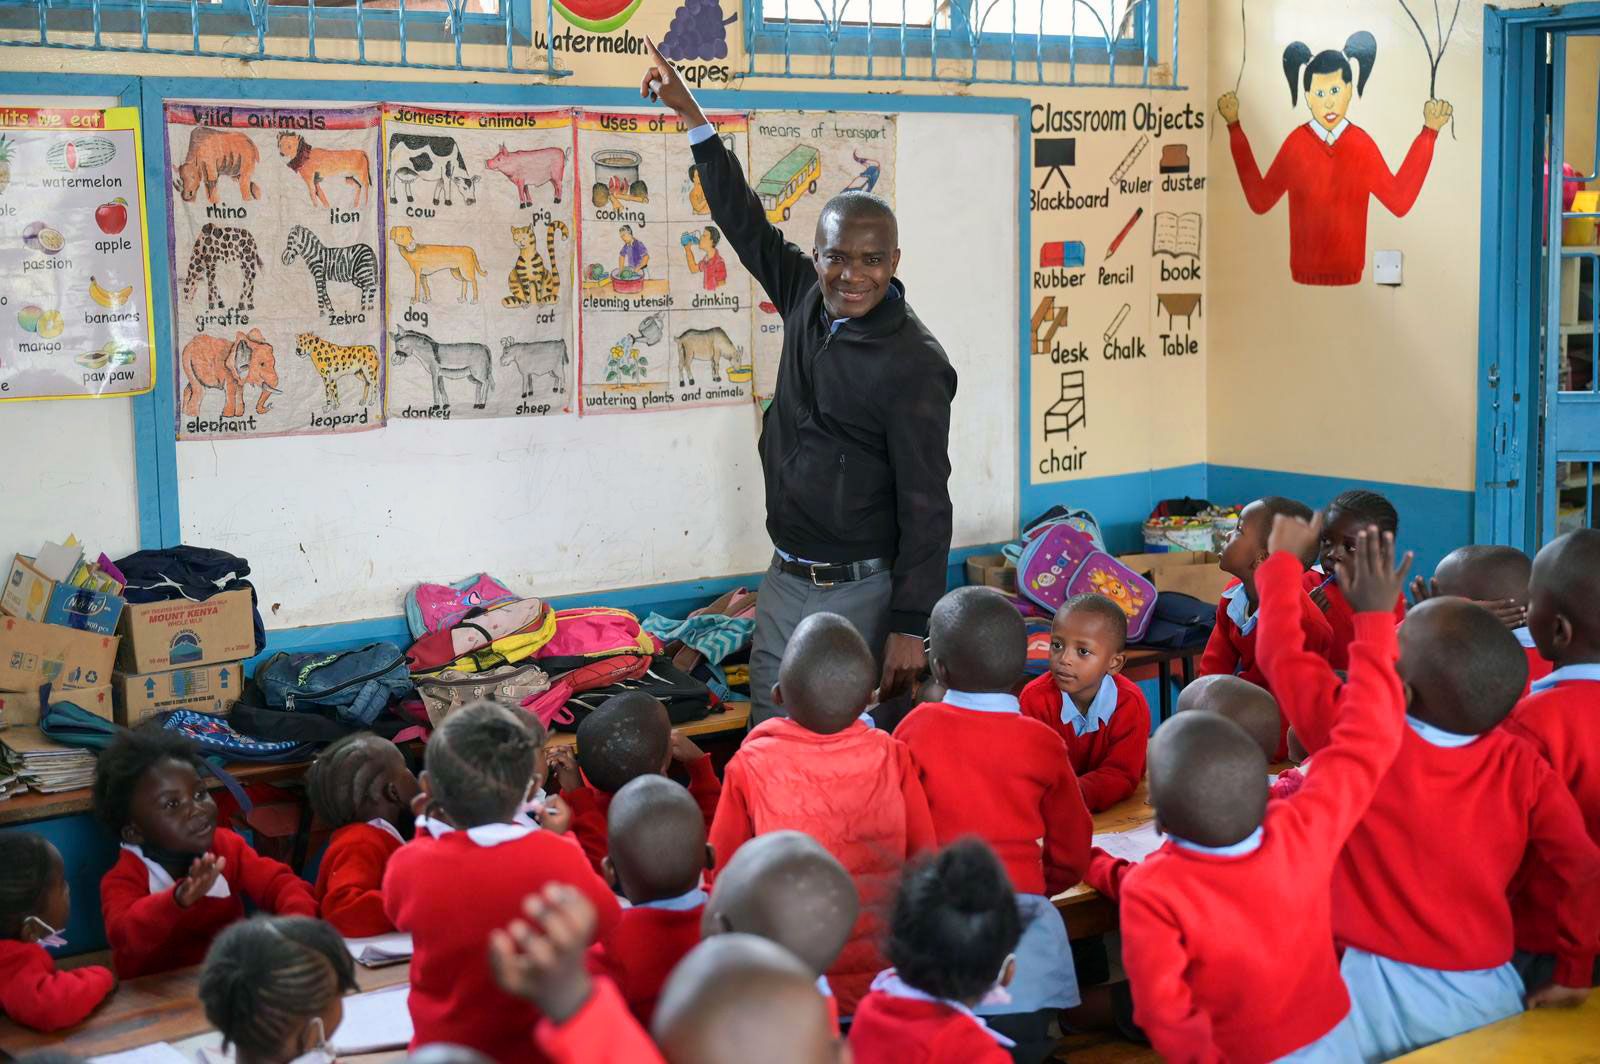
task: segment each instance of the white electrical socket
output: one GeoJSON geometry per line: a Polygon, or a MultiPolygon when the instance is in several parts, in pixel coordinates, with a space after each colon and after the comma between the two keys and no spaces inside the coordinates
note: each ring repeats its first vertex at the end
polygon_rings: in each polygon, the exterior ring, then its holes
{"type": "Polygon", "coordinates": [[[1374,282],[1379,285],[1398,286],[1402,284],[1403,253],[1398,250],[1377,250],[1374,254],[1374,282]]]}

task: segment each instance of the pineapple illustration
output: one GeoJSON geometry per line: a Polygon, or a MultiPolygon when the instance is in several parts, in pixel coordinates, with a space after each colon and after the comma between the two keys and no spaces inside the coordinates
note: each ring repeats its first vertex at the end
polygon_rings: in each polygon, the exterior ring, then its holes
{"type": "Polygon", "coordinates": [[[9,184],[11,176],[10,162],[13,143],[4,136],[0,134],[0,193],[3,193],[9,184]]]}

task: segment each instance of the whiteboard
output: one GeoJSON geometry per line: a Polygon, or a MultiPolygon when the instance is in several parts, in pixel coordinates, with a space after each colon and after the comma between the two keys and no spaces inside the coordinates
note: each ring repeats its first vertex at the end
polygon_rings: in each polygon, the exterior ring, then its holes
{"type": "MultiPolygon", "coordinates": [[[[518,591],[547,597],[764,571],[770,557],[754,407],[737,406],[618,416],[392,422],[384,430],[356,435],[177,443],[179,501],[184,542],[220,548],[249,559],[268,628],[282,628],[395,616],[407,590],[422,580],[452,580],[483,569],[518,591]]],[[[904,114],[899,117],[897,205],[909,302],[944,345],[960,376],[951,434],[956,547],[1007,540],[1015,531],[1018,497],[1018,133],[1011,115],[904,114]]]]}

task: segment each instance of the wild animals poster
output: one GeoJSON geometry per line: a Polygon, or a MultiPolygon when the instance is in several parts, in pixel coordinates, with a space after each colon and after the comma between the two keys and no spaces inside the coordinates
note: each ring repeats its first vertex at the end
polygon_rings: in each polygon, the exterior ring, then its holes
{"type": "MultiPolygon", "coordinates": [[[[581,267],[581,413],[617,413],[748,402],[751,396],[751,280],[711,219],[685,130],[673,115],[580,112],[577,158],[581,267]]],[[[738,159],[748,159],[747,118],[743,115],[718,115],[710,120],[738,159]]]]}
{"type": "Polygon", "coordinates": [[[568,411],[576,365],[572,308],[574,233],[573,121],[571,111],[455,111],[387,104],[384,124],[389,370],[389,413],[397,419],[538,416],[568,411]]]}
{"type": "MultiPolygon", "coordinates": [[[[816,224],[824,204],[835,194],[849,190],[868,191],[894,202],[896,125],[893,115],[837,112],[756,111],[750,116],[749,180],[772,221],[792,243],[809,252],[813,245],[816,224]]],[[[769,400],[775,387],[783,339],[783,323],[760,286],[753,286],[755,345],[755,397],[769,400]]]]}
{"type": "Polygon", "coordinates": [[[379,288],[383,264],[378,108],[261,108],[201,103],[167,103],[167,170],[171,183],[169,233],[176,347],[177,431],[180,439],[214,439],[359,431],[384,424],[384,337],[379,288]]]}

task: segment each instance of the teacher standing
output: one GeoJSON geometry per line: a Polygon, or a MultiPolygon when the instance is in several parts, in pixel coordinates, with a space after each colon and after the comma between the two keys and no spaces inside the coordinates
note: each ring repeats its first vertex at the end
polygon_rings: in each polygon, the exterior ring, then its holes
{"type": "Polygon", "coordinates": [[[939,343],[906,303],[904,285],[893,276],[900,259],[896,218],[886,200],[866,192],[835,195],[823,208],[809,255],[773,226],[741,170],[671,63],[651,44],[652,65],[642,80],[641,94],[656,97],[684,119],[710,212],[729,243],[784,319],[784,339],[776,389],[763,423],[759,445],[765,480],[768,532],[777,549],[760,590],[751,662],[752,726],[783,711],[771,698],[785,645],[802,618],[825,611],[848,617],[878,655],[882,670],[879,696],[885,699],[908,688],[925,665],[923,644],[932,607],[945,591],[952,522],[948,434],[957,376],[939,343]]]}

